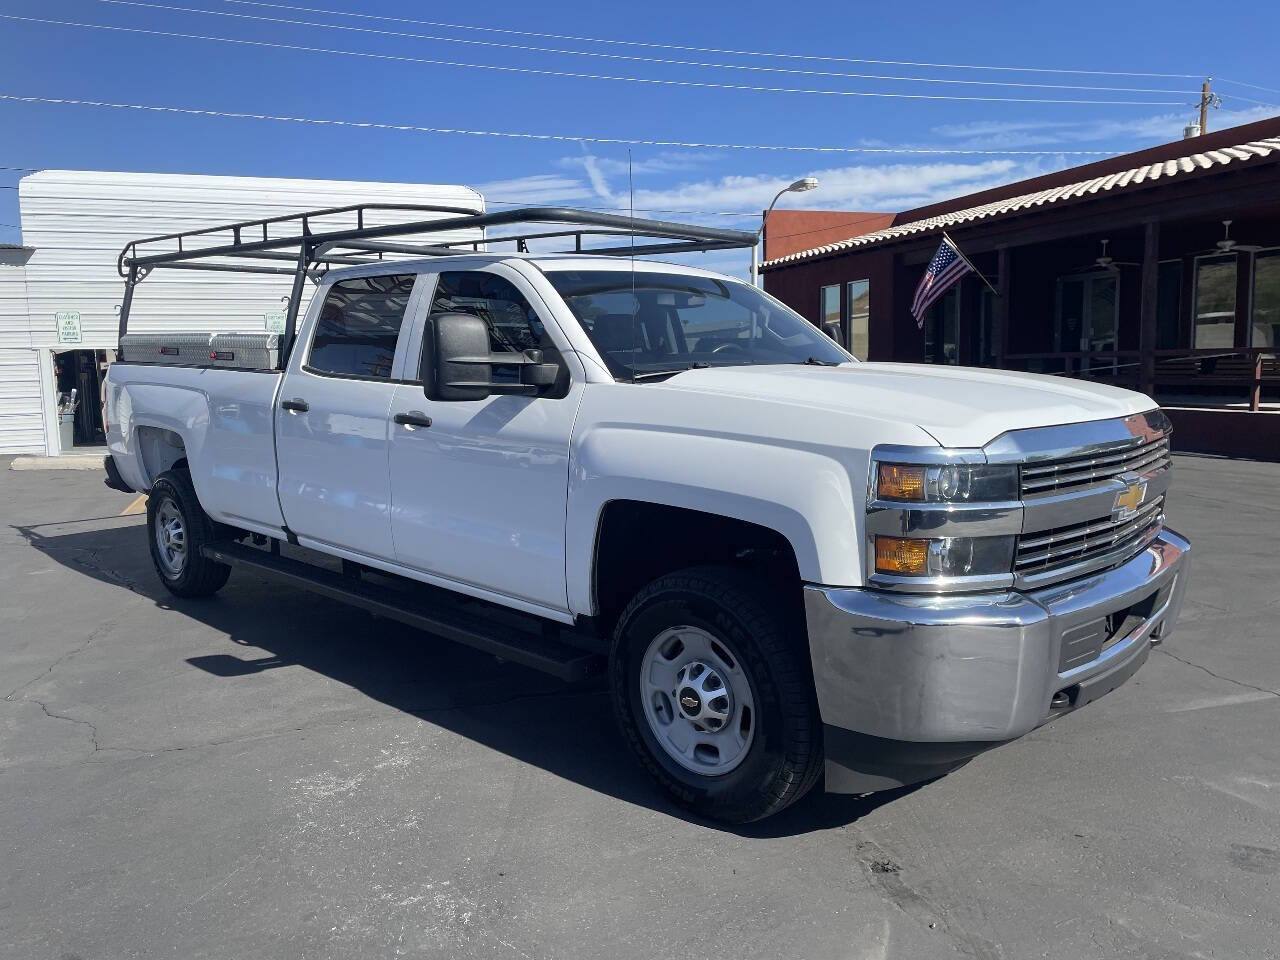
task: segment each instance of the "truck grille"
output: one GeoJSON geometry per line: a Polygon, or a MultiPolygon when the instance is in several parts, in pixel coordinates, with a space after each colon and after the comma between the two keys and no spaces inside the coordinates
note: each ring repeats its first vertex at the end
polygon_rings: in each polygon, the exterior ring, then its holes
{"type": "Polygon", "coordinates": [[[1144,472],[1168,466],[1170,462],[1168,434],[1153,439],[1141,440],[1126,448],[1085,455],[1068,456],[1053,460],[1025,464],[1021,470],[1021,487],[1023,495],[1049,493],[1081,487],[1107,480],[1128,472],[1144,472]]]}
{"type": "Polygon", "coordinates": [[[1039,574],[1116,552],[1125,558],[1145,547],[1154,534],[1162,515],[1164,495],[1142,506],[1128,519],[1115,520],[1106,517],[1023,535],[1019,537],[1014,563],[1014,574],[1026,575],[1039,574]]]}

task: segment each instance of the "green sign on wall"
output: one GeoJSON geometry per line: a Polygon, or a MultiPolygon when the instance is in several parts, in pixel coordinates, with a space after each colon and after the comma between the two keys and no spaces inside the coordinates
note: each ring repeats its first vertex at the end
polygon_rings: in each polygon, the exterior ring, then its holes
{"type": "Polygon", "coordinates": [[[60,311],[55,313],[55,322],[57,330],[57,340],[59,344],[78,344],[82,342],[81,314],[77,311],[60,311]]]}

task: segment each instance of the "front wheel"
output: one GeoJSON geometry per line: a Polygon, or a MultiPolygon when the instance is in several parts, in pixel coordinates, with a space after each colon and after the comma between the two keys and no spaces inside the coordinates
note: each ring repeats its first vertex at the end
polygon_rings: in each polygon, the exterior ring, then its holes
{"type": "Polygon", "coordinates": [[[616,627],[610,670],[615,709],[625,737],[647,770],[677,802],[706,817],[740,824],[772,815],[799,799],[813,786],[822,768],[821,727],[803,638],[787,613],[761,599],[764,585],[731,568],[693,568],[660,578],[643,589],[629,604],[616,627]]]}
{"type": "Polygon", "coordinates": [[[181,469],[161,473],[149,493],[147,502],[150,549],[154,565],[164,585],[172,593],[183,598],[206,597],[215,593],[227,582],[231,567],[211,560],[203,555],[201,547],[215,539],[213,523],[200,506],[189,474],[181,469]]]}

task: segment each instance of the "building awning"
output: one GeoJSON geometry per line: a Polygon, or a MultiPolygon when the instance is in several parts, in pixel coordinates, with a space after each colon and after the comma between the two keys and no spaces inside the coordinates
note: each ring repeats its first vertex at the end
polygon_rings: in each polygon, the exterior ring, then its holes
{"type": "Polygon", "coordinates": [[[891,227],[808,249],[764,262],[761,266],[765,269],[849,250],[860,249],[919,234],[1012,215],[1045,205],[1080,200],[1104,193],[1114,193],[1158,185],[1171,179],[1257,160],[1280,161],[1280,138],[1270,138],[1188,155],[1180,158],[1161,161],[1090,179],[1050,188],[891,227]]]}

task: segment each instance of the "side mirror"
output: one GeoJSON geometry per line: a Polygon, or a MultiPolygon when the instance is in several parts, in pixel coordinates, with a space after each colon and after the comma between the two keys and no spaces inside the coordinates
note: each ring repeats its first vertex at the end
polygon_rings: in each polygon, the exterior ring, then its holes
{"type": "Polygon", "coordinates": [[[524,351],[520,374],[521,384],[534,387],[539,390],[555,386],[561,368],[558,364],[544,362],[544,355],[542,350],[531,349],[524,351]]]}
{"type": "Polygon", "coordinates": [[[841,323],[838,321],[824,322],[821,327],[822,332],[838,344],[843,344],[843,332],[841,323]]]}
{"type": "Polygon", "coordinates": [[[556,383],[560,368],[558,364],[543,362],[542,350],[527,350],[522,354],[490,352],[489,326],[480,317],[462,313],[441,313],[429,317],[424,331],[419,373],[427,399],[446,401],[480,400],[496,394],[536,395],[556,383]],[[520,381],[516,383],[493,383],[492,368],[496,365],[520,366],[520,381]]]}
{"type": "Polygon", "coordinates": [[[427,399],[446,401],[484,400],[492,394],[491,367],[488,361],[490,345],[487,325],[480,317],[459,313],[444,313],[429,317],[424,331],[419,373],[427,399]]]}

